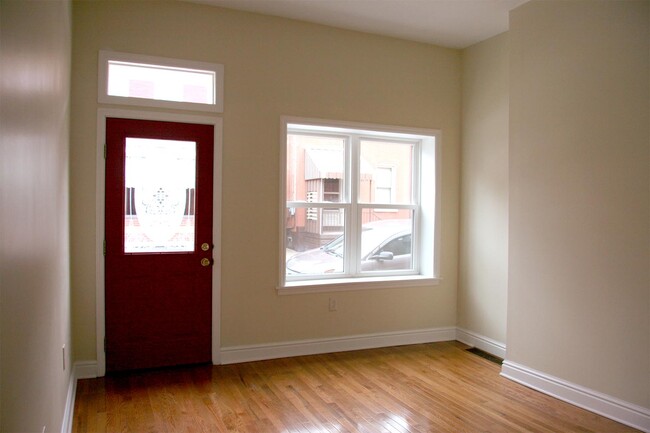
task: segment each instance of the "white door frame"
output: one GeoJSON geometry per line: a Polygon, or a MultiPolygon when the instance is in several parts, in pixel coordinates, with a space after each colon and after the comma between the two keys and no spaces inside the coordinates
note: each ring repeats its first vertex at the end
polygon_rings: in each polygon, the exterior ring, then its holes
{"type": "Polygon", "coordinates": [[[97,377],[104,376],[106,371],[106,360],[104,348],[105,330],[105,267],[103,254],[105,233],[105,164],[104,151],[106,139],[106,119],[110,117],[140,120],[149,120],[214,125],[213,217],[213,255],[214,263],[212,279],[212,363],[216,365],[221,363],[220,337],[221,265],[221,228],[222,168],[222,118],[213,116],[169,113],[137,110],[99,108],[97,119],[96,202],[96,323],[97,377]]]}

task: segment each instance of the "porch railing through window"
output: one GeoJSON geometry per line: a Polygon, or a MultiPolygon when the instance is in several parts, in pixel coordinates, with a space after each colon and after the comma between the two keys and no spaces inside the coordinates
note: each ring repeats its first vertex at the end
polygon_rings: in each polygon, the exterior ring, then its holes
{"type": "Polygon", "coordinates": [[[321,225],[324,232],[339,232],[343,230],[344,224],[344,213],[342,209],[322,209],[321,218],[321,225]]]}

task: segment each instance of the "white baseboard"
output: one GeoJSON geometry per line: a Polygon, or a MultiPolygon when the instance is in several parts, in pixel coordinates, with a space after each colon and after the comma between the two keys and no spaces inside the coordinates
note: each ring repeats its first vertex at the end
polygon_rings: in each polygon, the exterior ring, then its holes
{"type": "Polygon", "coordinates": [[[79,379],[97,378],[97,361],[85,361],[83,362],[76,362],[73,366],[72,372],[70,376],[68,390],[61,429],[61,433],[71,433],[73,423],[74,407],[76,395],[77,383],[79,379]]]}
{"type": "Polygon", "coordinates": [[[74,372],[76,375],[76,379],[87,379],[94,378],[98,377],[98,365],[97,361],[78,361],[74,363],[74,372]]]}
{"type": "Polygon", "coordinates": [[[228,364],[282,358],[286,357],[310,355],[395,346],[446,341],[452,341],[456,339],[456,328],[448,327],[385,333],[358,335],[344,337],[295,341],[280,343],[241,346],[227,347],[221,348],[221,358],[222,364],[228,364]]]}
{"type": "Polygon", "coordinates": [[[462,328],[457,328],[456,333],[456,340],[468,345],[479,349],[503,359],[506,357],[506,346],[505,344],[462,328]]]}
{"type": "Polygon", "coordinates": [[[76,393],[76,385],[77,381],[73,370],[71,374],[70,373],[68,388],[61,429],[61,433],[70,433],[72,430],[72,426],[74,405],[76,393]]]}
{"type": "Polygon", "coordinates": [[[650,409],[644,408],[578,385],[566,381],[529,368],[507,360],[503,363],[501,375],[516,382],[556,398],[645,432],[650,433],[650,409]]]}

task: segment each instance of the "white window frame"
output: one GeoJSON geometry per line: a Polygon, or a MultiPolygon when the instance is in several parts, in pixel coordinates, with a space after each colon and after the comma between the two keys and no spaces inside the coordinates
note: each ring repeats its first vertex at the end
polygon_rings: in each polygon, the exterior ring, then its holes
{"type": "MultiPolygon", "coordinates": [[[[282,116],[281,121],[280,185],[280,220],[279,283],[277,289],[280,295],[331,291],[426,286],[432,286],[439,283],[440,197],[440,131],[427,129],[398,127],[361,123],[282,116]],[[390,204],[362,203],[357,201],[357,192],[350,179],[358,177],[352,160],[358,160],[359,156],[348,155],[346,160],[349,165],[346,170],[350,177],[345,179],[345,185],[341,194],[347,198],[340,203],[317,203],[318,207],[337,207],[346,209],[346,251],[353,255],[358,241],[352,241],[353,237],[359,239],[358,212],[366,208],[398,209],[407,208],[415,210],[413,216],[414,226],[412,242],[413,248],[413,269],[407,271],[368,273],[361,273],[352,265],[350,273],[344,275],[291,277],[286,277],[286,233],[285,229],[287,202],[286,192],[287,154],[287,132],[298,130],[326,136],[339,135],[348,137],[397,140],[413,142],[416,155],[413,170],[413,201],[409,204],[390,204]]],[[[289,207],[314,207],[314,203],[290,202],[289,207]]],[[[347,152],[358,151],[358,146],[348,146],[347,152]]],[[[359,260],[350,260],[353,264],[359,260]]]]}
{"type": "Polygon", "coordinates": [[[108,104],[125,105],[183,110],[202,111],[221,113],[224,108],[224,66],[219,64],[151,56],[137,54],[100,50],[99,55],[98,78],[98,103],[108,104]],[[214,104],[169,101],[145,98],[114,96],[108,94],[108,73],[110,61],[122,62],[196,71],[205,71],[214,73],[215,78],[214,85],[214,104]]]}

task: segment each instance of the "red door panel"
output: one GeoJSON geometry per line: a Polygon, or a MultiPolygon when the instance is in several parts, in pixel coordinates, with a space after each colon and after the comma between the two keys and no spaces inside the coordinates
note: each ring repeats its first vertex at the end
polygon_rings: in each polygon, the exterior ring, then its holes
{"type": "MultiPolygon", "coordinates": [[[[105,259],[106,361],[107,371],[115,371],[204,362],[211,362],[212,231],[213,161],[213,126],[181,123],[109,118],[107,124],[106,185],[106,255],[105,259]],[[166,140],[160,148],[145,143],[153,162],[143,164],[133,155],[128,159],[126,155],[127,143],[132,143],[138,139],[166,140]],[[178,163],[174,153],[182,145],[196,149],[195,161],[178,163]],[[161,218],[177,221],[180,228],[171,235],[157,226],[161,218]],[[136,240],[136,252],[125,252],[125,236],[136,240]],[[182,188],[181,181],[170,182],[172,178],[185,178],[189,176],[193,187],[182,188]],[[127,186],[128,179],[138,179],[137,187],[127,186]],[[166,250],[157,243],[172,245],[172,251],[166,250]],[[176,245],[184,242],[183,251],[175,251],[176,245]],[[207,251],[200,247],[207,243],[207,251]],[[193,223],[194,235],[189,230],[193,223]],[[188,172],[188,163],[194,171],[188,172]]],[[[129,251],[133,251],[133,242],[128,241],[129,251]]]]}

